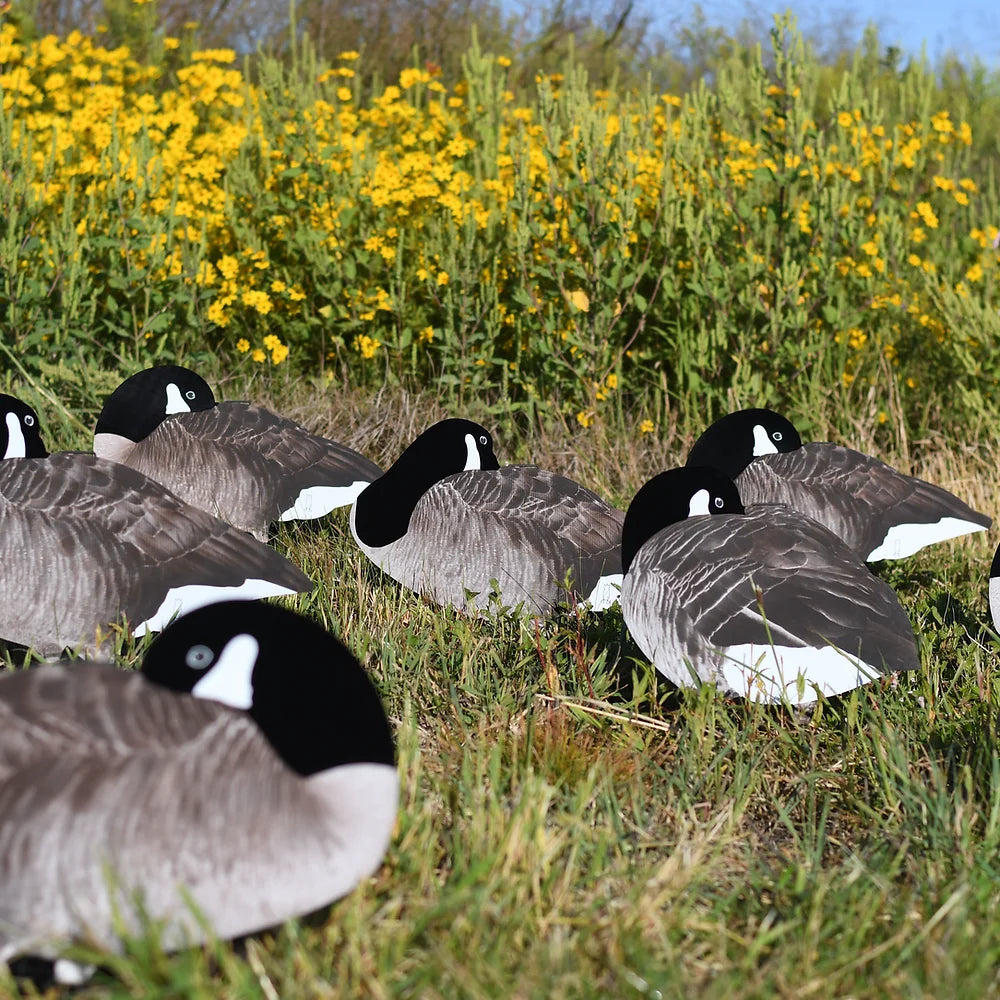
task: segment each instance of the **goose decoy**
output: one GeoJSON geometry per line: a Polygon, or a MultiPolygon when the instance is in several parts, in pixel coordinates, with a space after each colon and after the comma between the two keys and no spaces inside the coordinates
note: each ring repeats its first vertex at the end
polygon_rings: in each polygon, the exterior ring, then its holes
{"type": "Polygon", "coordinates": [[[247,402],[217,402],[208,383],[193,371],[173,364],[148,368],[125,380],[106,400],[96,426],[93,451],[99,456],[130,466],[163,484],[183,500],[267,541],[270,522],[318,518],[339,507],[350,505],[362,489],[381,474],[382,469],[350,448],[310,433],[302,425],[247,402]]]}
{"type": "Polygon", "coordinates": [[[826,526],[866,561],[904,558],[930,544],[989,528],[992,519],[977,512],[944,489],[898,471],[876,459],[832,443],[803,443],[792,422],[768,409],[749,409],[731,413],[712,424],[697,440],[688,457],[687,465],[713,466],[734,480],[745,503],[784,503],[826,526]]]}
{"type": "Polygon", "coordinates": [[[918,655],[910,623],[891,588],[872,574],[858,556],[822,525],[783,505],[743,505],[734,482],[712,468],[690,466],[661,473],[640,489],[626,513],[622,546],[625,573],[621,596],[623,618],[636,642],[660,672],[680,687],[712,682],[725,691],[752,700],[806,703],[853,689],[891,671],[918,668],[918,655]]]}
{"type": "Polygon", "coordinates": [[[620,537],[623,515],[589,490],[564,477],[529,466],[499,467],[489,432],[471,420],[451,419],[434,424],[409,445],[389,470],[360,494],[351,511],[351,530],[363,552],[397,582],[439,604],[486,609],[498,598],[501,608],[523,607],[528,613],[545,614],[567,599],[566,578],[570,578],[572,591],[600,610],[616,600],[620,583],[620,537]]]}
{"type": "Polygon", "coordinates": [[[310,579],[283,556],[237,529],[184,502],[146,476],[124,466],[81,453],[46,453],[35,411],[11,396],[0,395],[0,454],[0,622],[0,638],[34,648],[41,656],[56,656],[67,646],[95,654],[104,648],[112,626],[126,618],[137,635],[160,629],[175,615],[214,601],[288,595],[313,589],[310,579]]]}
{"type": "Polygon", "coordinates": [[[222,939],[250,934],[331,903],[376,870],[387,848],[396,813],[398,788],[392,737],[380,699],[364,669],[337,639],[299,614],[274,606],[227,602],[200,609],[176,621],[150,644],[140,673],[94,663],[45,665],[0,676],[0,963],[28,954],[52,960],[68,942],[83,941],[112,951],[120,948],[119,932],[140,933],[146,920],[162,925],[162,944],[171,951],[205,940],[205,922],[222,939]]]}

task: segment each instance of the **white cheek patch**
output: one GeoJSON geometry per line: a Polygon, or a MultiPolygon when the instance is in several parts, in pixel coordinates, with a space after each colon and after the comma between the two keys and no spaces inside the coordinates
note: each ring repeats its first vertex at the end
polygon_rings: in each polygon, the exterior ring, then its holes
{"type": "Polygon", "coordinates": [[[710,496],[709,491],[705,489],[701,489],[694,494],[689,503],[689,511],[688,516],[710,515],[709,504],[710,496]]]}
{"type": "Polygon", "coordinates": [[[267,597],[292,595],[295,591],[266,580],[252,578],[237,586],[213,586],[201,584],[191,584],[170,588],[156,612],[133,629],[133,634],[137,636],[163,629],[173,619],[207,605],[225,600],[255,599],[267,597]]]}
{"type": "Polygon", "coordinates": [[[481,456],[475,438],[470,432],[465,435],[465,441],[467,448],[467,456],[466,463],[464,467],[464,471],[481,470],[481,456]]]}
{"type": "Polygon", "coordinates": [[[5,420],[8,439],[7,447],[2,458],[26,458],[26,442],[21,427],[20,421],[15,413],[7,412],[5,420]]]}
{"type": "Polygon", "coordinates": [[[754,440],[753,457],[758,457],[769,454],[777,454],[778,450],[765,429],[762,425],[756,424],[753,430],[754,440]]]}
{"type": "Polygon", "coordinates": [[[253,701],[252,675],[259,651],[259,643],[250,634],[239,634],[227,642],[214,666],[204,675],[192,689],[192,694],[197,697],[217,701],[238,709],[249,709],[253,701]]]}
{"type": "Polygon", "coordinates": [[[974,532],[987,530],[984,526],[958,518],[950,517],[942,517],[938,522],[921,524],[902,524],[892,526],[881,543],[865,558],[869,562],[885,559],[896,559],[908,557],[926,546],[974,532]]]}
{"type": "Polygon", "coordinates": [[[278,521],[306,520],[320,517],[338,508],[352,504],[357,497],[370,483],[366,481],[356,481],[342,487],[324,486],[305,487],[299,494],[292,506],[280,514],[278,521]]]}
{"type": "Polygon", "coordinates": [[[746,643],[727,647],[720,650],[725,659],[720,669],[726,687],[751,701],[777,702],[785,698],[792,704],[807,704],[817,701],[817,692],[830,696],[848,691],[868,683],[881,675],[881,671],[831,646],[819,647],[794,647],[756,643],[746,643]]]}
{"type": "Polygon", "coordinates": [[[171,382],[166,385],[166,404],[165,413],[168,415],[183,412],[191,412],[191,408],[183,398],[177,385],[171,382]]]}

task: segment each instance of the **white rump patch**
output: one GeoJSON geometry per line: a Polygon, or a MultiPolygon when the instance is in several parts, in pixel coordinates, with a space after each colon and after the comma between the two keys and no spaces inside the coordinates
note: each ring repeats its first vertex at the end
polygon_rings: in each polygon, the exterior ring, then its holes
{"type": "Polygon", "coordinates": [[[301,491],[291,507],[281,513],[278,521],[306,520],[320,517],[338,508],[352,504],[358,496],[370,483],[366,481],[354,481],[350,485],[339,487],[319,485],[305,488],[301,491]]]}
{"type": "Polygon", "coordinates": [[[970,533],[987,530],[984,526],[958,518],[950,517],[943,517],[934,523],[894,525],[890,528],[882,542],[865,559],[870,562],[885,559],[896,559],[910,556],[926,546],[970,533]]]}
{"type": "Polygon", "coordinates": [[[834,647],[794,647],[747,642],[719,650],[725,658],[721,668],[726,686],[751,701],[778,702],[786,698],[791,704],[804,704],[816,701],[818,691],[827,696],[839,694],[861,686],[881,676],[882,672],[834,647]]]}
{"type": "Polygon", "coordinates": [[[778,450],[765,429],[762,425],[758,424],[753,427],[754,442],[753,457],[758,457],[769,454],[777,454],[778,450]]]}
{"type": "Polygon", "coordinates": [[[252,578],[237,586],[216,586],[193,584],[170,588],[160,606],[154,614],[134,628],[133,633],[137,636],[162,629],[175,617],[181,616],[206,605],[227,600],[251,600],[267,597],[292,595],[295,591],[266,580],[252,578]]]}
{"type": "Polygon", "coordinates": [[[475,438],[470,432],[465,435],[465,441],[467,448],[467,457],[464,471],[481,470],[481,456],[475,438]]]}
{"type": "Polygon", "coordinates": [[[20,421],[15,413],[8,412],[5,419],[8,437],[7,447],[3,456],[4,459],[13,458],[26,458],[26,442],[21,428],[20,421]]]}
{"type": "Polygon", "coordinates": [[[178,386],[172,382],[167,384],[166,389],[166,403],[165,414],[169,415],[184,412],[191,412],[191,408],[183,398],[178,386]]]}
{"type": "Polygon", "coordinates": [[[605,611],[619,601],[623,580],[623,574],[610,574],[601,577],[588,597],[582,603],[589,606],[594,611],[605,611]]]}
{"type": "Polygon", "coordinates": [[[1000,577],[992,577],[989,582],[989,602],[992,620],[995,628],[1000,630],[1000,577]]]}
{"type": "Polygon", "coordinates": [[[193,687],[191,693],[199,698],[217,701],[232,707],[245,710],[251,707],[253,700],[252,674],[257,661],[260,645],[250,634],[242,633],[227,642],[216,662],[193,687]]]}
{"type": "Polygon", "coordinates": [[[689,509],[688,516],[701,516],[710,514],[709,505],[710,496],[709,491],[705,489],[701,489],[694,494],[689,503],[689,509]]]}

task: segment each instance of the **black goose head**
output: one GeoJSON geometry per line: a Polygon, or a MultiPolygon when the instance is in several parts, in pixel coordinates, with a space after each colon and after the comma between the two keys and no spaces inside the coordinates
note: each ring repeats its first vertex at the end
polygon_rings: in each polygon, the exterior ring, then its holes
{"type": "Polygon", "coordinates": [[[407,532],[412,511],[423,494],[440,480],[463,471],[500,469],[490,433],[478,423],[459,418],[450,418],[434,424],[417,437],[404,451],[388,471],[360,494],[355,507],[355,531],[366,545],[380,547],[397,540],[407,532]]]}
{"type": "Polygon", "coordinates": [[[163,365],[144,370],[126,379],[106,400],[96,426],[95,434],[114,434],[138,443],[154,431],[167,416],[177,413],[210,409],[217,404],[214,395],[206,381],[193,371],[177,365],[163,365]]]}
{"type": "Polygon", "coordinates": [[[744,508],[737,489],[732,480],[715,469],[690,465],[685,467],[668,470],[652,478],[636,493],[625,515],[622,536],[622,558],[623,572],[627,572],[632,561],[644,543],[663,528],[692,516],[726,514],[744,514],[744,508]]]}
{"type": "Polygon", "coordinates": [[[763,455],[790,452],[802,446],[802,441],[793,424],[787,419],[774,411],[762,408],[754,408],[734,412],[717,420],[697,440],[689,453],[686,464],[713,467],[734,479],[756,458],[763,455]]]}
{"type": "Polygon", "coordinates": [[[2,426],[0,426],[0,458],[45,458],[48,453],[41,439],[38,415],[31,407],[10,395],[0,394],[0,414],[2,414],[2,426]]]}
{"type": "Polygon", "coordinates": [[[178,619],[154,639],[145,656],[142,671],[148,680],[161,686],[246,710],[284,762],[303,777],[349,763],[394,763],[394,747],[386,715],[373,684],[354,656],[332,635],[307,618],[277,606],[260,602],[232,601],[208,605],[178,619]]]}

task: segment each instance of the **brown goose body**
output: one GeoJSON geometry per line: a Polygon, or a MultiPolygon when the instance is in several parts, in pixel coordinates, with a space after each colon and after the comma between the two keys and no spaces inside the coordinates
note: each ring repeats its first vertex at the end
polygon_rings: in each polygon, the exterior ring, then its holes
{"type": "Polygon", "coordinates": [[[567,581],[579,599],[594,598],[595,607],[607,606],[603,596],[610,578],[620,583],[622,514],[591,491],[564,477],[532,466],[508,466],[498,469],[470,470],[447,476],[425,490],[414,505],[405,534],[383,546],[368,545],[356,532],[356,508],[352,510],[351,527],[362,551],[396,581],[440,604],[484,610],[497,601],[505,608],[521,607],[531,614],[547,614],[567,600],[567,581]]]}
{"type": "Polygon", "coordinates": [[[825,525],[866,561],[907,557],[929,544],[989,528],[992,521],[943,488],[900,472],[880,460],[839,445],[819,442],[806,443],[794,451],[757,457],[734,480],[745,503],[783,503],[825,525]]]}
{"type": "MultiPolygon", "coordinates": [[[[325,905],[347,892],[376,868],[388,844],[396,809],[397,781],[387,720],[365,671],[341,648],[330,657],[327,636],[300,660],[288,662],[285,622],[299,617],[279,608],[229,604],[204,608],[173,625],[151,645],[144,672],[158,647],[171,644],[179,690],[104,664],[51,665],[0,677],[0,962],[25,953],[54,958],[68,941],[86,941],[112,950],[120,947],[116,910],[129,933],[140,932],[145,918],[162,923],[162,942],[171,950],[205,939],[203,920],[222,938],[248,934],[325,905]],[[177,645],[177,629],[195,629],[217,610],[237,623],[223,640],[196,634],[177,645]],[[254,630],[278,622],[269,638],[254,630]],[[262,656],[268,657],[269,678],[261,676],[262,656]],[[278,701],[257,712],[259,699],[278,701]],[[206,680],[211,690],[197,695],[206,680]]],[[[307,622],[312,632],[293,633],[292,643],[306,651],[321,630],[307,622]]]]}
{"type": "Polygon", "coordinates": [[[311,581],[284,557],[207,513],[190,506],[139,472],[86,454],[62,453],[43,458],[16,458],[0,461],[0,636],[52,657],[67,647],[100,652],[112,626],[125,619],[138,632],[160,629],[173,614],[210,602],[236,596],[257,597],[291,594],[312,589],[311,581]]]}
{"type": "Polygon", "coordinates": [[[347,446],[313,434],[299,423],[247,402],[217,402],[209,385],[197,373],[175,364],[149,368],[128,378],[106,399],[94,433],[94,454],[132,467],[157,480],[188,502],[266,541],[270,522],[315,518],[352,503],[361,490],[382,473],[378,466],[347,446]]]}

